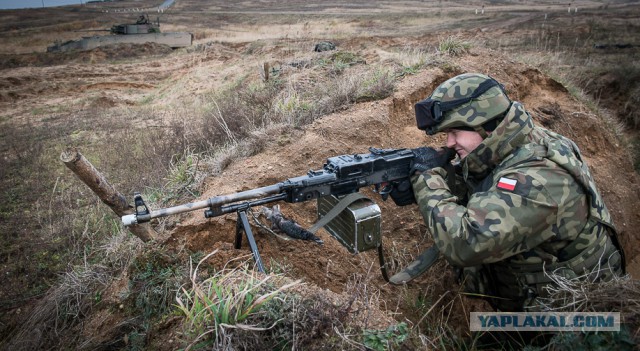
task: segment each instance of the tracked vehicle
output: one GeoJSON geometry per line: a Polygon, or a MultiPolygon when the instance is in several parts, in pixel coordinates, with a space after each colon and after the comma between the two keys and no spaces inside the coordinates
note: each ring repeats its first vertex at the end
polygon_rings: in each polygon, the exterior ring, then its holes
{"type": "Polygon", "coordinates": [[[112,35],[84,37],[79,40],[75,40],[64,42],[57,42],[47,48],[47,52],[54,52],[74,50],[88,50],[103,46],[121,43],[143,44],[149,42],[167,45],[172,48],[188,47],[192,45],[193,35],[187,32],[170,32],[164,33],[160,31],[159,19],[154,23],[145,15],[141,15],[135,23],[129,24],[118,24],[102,31],[109,31],[112,35]]]}

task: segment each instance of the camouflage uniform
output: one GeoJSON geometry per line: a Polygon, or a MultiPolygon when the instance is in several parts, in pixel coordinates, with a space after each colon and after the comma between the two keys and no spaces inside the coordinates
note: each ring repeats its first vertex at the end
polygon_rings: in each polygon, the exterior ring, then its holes
{"type": "MultiPolygon", "coordinates": [[[[472,292],[495,297],[489,300],[495,308],[507,311],[537,309],[535,297],[546,295],[544,286],[553,284],[547,273],[552,272],[568,278],[580,277],[589,272],[596,272],[598,279],[607,279],[624,272],[624,260],[616,238],[612,220],[576,145],[569,139],[540,127],[535,126],[530,116],[519,102],[514,102],[509,105],[504,118],[479,146],[462,160],[451,187],[447,182],[448,172],[438,167],[412,177],[412,184],[418,205],[439,250],[454,267],[464,267],[465,285],[472,292]]],[[[458,115],[477,117],[467,106],[457,110],[458,115]]],[[[445,116],[445,126],[436,132],[448,129],[445,116]]]]}

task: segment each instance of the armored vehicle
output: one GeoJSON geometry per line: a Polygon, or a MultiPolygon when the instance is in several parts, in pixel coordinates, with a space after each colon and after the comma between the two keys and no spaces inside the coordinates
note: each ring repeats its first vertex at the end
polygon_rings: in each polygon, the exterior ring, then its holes
{"type": "Polygon", "coordinates": [[[172,48],[188,47],[192,45],[193,35],[187,32],[173,32],[161,33],[160,28],[159,20],[154,23],[145,15],[140,15],[136,22],[131,24],[118,24],[105,31],[110,31],[112,35],[84,37],[79,40],[75,40],[64,42],[57,42],[47,48],[47,52],[53,52],[73,50],[89,50],[97,47],[121,43],[143,44],[149,42],[168,45],[172,48]]]}
{"type": "Polygon", "coordinates": [[[140,15],[138,19],[135,24],[120,24],[112,26],[110,30],[111,34],[122,35],[141,34],[156,33],[160,33],[159,18],[156,23],[157,24],[152,23],[147,15],[140,15]]]}

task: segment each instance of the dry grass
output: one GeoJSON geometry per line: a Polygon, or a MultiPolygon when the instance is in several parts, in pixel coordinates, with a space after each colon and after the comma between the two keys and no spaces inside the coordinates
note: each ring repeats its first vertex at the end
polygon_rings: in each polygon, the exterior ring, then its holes
{"type": "Polygon", "coordinates": [[[639,283],[627,276],[616,278],[609,282],[602,282],[599,277],[610,269],[607,267],[596,267],[593,271],[587,272],[583,275],[573,278],[568,278],[556,272],[546,272],[555,285],[547,288],[548,297],[540,300],[543,309],[553,311],[618,311],[628,313],[633,323],[640,323],[640,307],[636,303],[640,294],[639,283]]]}
{"type": "Polygon", "coordinates": [[[320,348],[350,350],[360,350],[364,347],[362,343],[362,333],[368,327],[369,311],[378,310],[379,294],[369,281],[357,278],[348,285],[349,299],[341,298],[339,302],[325,292],[275,274],[263,275],[250,269],[247,261],[234,269],[222,269],[210,275],[204,275],[197,272],[214,252],[201,260],[191,272],[191,288],[183,288],[177,297],[178,310],[186,316],[183,324],[185,349],[213,348],[219,350],[246,349],[316,349],[320,348]]]}
{"type": "Polygon", "coordinates": [[[60,284],[53,288],[38,302],[29,318],[20,325],[6,345],[9,350],[29,350],[40,349],[46,346],[48,348],[58,345],[60,341],[57,336],[65,333],[80,320],[87,316],[90,312],[94,302],[94,294],[98,291],[104,289],[111,279],[111,274],[103,266],[87,266],[65,273],[60,284]]]}
{"type": "Polygon", "coordinates": [[[3,219],[0,224],[3,235],[3,257],[13,257],[3,270],[3,308],[10,308],[16,300],[23,302],[45,294],[34,315],[18,323],[19,319],[2,325],[3,339],[10,333],[27,333],[33,324],[42,323],[41,334],[34,342],[48,342],[65,333],[66,327],[80,321],[94,301],[91,296],[99,291],[110,274],[118,274],[130,260],[130,255],[137,250],[135,245],[124,245],[133,239],[120,231],[119,219],[107,214],[102,204],[92,196],[88,196],[85,186],[67,172],[58,158],[60,150],[68,143],[81,146],[82,153],[101,170],[116,170],[106,173],[108,179],[115,179],[115,187],[127,194],[146,185],[162,186],[166,170],[171,170],[171,165],[165,157],[179,150],[181,138],[172,139],[172,128],[153,130],[143,136],[131,132],[128,126],[131,120],[110,118],[112,124],[105,124],[104,115],[88,111],[87,115],[67,125],[59,125],[54,122],[25,129],[15,127],[2,130],[8,137],[2,139],[1,146],[7,151],[1,161],[2,188],[7,190],[0,193],[2,204],[0,208],[3,219]],[[85,132],[95,128],[106,132],[104,137],[111,142],[97,142],[103,136],[85,132]],[[74,304],[78,308],[63,307],[71,312],[59,315],[53,313],[58,308],[74,304]],[[67,128],[75,130],[71,140],[61,136],[67,128]],[[131,177],[130,173],[145,174],[145,178],[131,177]],[[116,167],[124,161],[130,164],[125,168],[116,167]],[[22,231],[29,232],[29,236],[19,235],[22,231]],[[55,279],[61,272],[64,278],[55,279]],[[166,153],[160,159],[157,153],[166,153]]]}
{"type": "Polygon", "coordinates": [[[438,50],[440,53],[447,54],[453,56],[459,56],[468,52],[473,45],[468,41],[463,39],[458,36],[448,36],[448,37],[441,39],[438,44],[438,50]]]}
{"type": "MultiPolygon", "coordinates": [[[[204,15],[203,22],[187,26],[188,20],[177,12],[162,29],[166,31],[195,28],[197,42],[248,43],[241,59],[253,60],[274,59],[281,63],[267,83],[250,74],[240,79],[230,73],[226,88],[200,95],[191,105],[184,92],[191,81],[210,77],[206,66],[214,46],[203,45],[201,55],[176,55],[176,59],[191,60],[189,75],[161,87],[134,107],[80,112],[64,126],[52,120],[45,126],[31,125],[21,128],[4,124],[0,143],[5,157],[0,159],[0,185],[5,189],[0,198],[1,229],[4,236],[3,254],[17,262],[20,255],[31,258],[9,269],[8,282],[23,286],[10,299],[48,292],[22,326],[2,325],[2,333],[14,331],[11,345],[28,349],[44,344],[55,345],[59,337],[70,337],[69,330],[89,312],[96,296],[120,269],[134,266],[132,255],[142,249],[119,231],[116,220],[104,215],[104,210],[57,162],[58,150],[70,144],[80,146],[82,151],[126,195],[143,188],[158,206],[194,197],[204,176],[221,172],[230,162],[259,152],[285,133],[360,101],[383,98],[392,93],[396,78],[438,63],[438,57],[428,48],[401,48],[380,53],[382,65],[360,63],[357,49],[312,56],[308,53],[319,38],[330,38],[347,43],[353,36],[420,34],[429,33],[434,29],[459,28],[460,18],[470,18],[468,10],[461,7],[448,9],[441,4],[412,2],[416,7],[430,10],[409,14],[396,3],[385,3],[391,13],[357,13],[353,16],[299,15],[238,14],[230,22],[228,14],[204,15]],[[28,276],[39,284],[21,283],[16,278],[28,276]],[[58,283],[50,279],[58,272],[66,272],[58,283]],[[41,333],[34,339],[33,329],[41,333]],[[15,215],[27,207],[25,214],[15,215]]],[[[363,349],[363,330],[379,339],[387,338],[388,326],[372,326],[364,316],[359,327],[345,328],[346,312],[315,295],[305,299],[292,295],[279,295],[265,303],[261,312],[250,316],[247,323],[270,329],[258,331],[224,328],[217,342],[258,347],[300,348],[325,334],[337,339],[336,349],[363,349]],[[289,343],[277,345],[278,338],[289,343]]],[[[461,295],[426,289],[421,295],[407,293],[398,304],[414,305],[418,315],[405,344],[427,349],[473,348],[473,340],[461,340],[463,323],[451,320],[464,305],[461,295]],[[427,296],[441,296],[434,302],[427,296]]],[[[77,34],[56,32],[63,29],[104,27],[129,21],[128,17],[106,15],[97,22],[82,22],[83,12],[65,13],[71,24],[59,23],[24,36],[14,30],[4,32],[2,53],[42,51],[43,47],[57,39],[70,39],[77,34]]],[[[592,69],[599,62],[571,54],[588,48],[587,38],[576,40],[546,29],[533,32],[526,43],[534,50],[546,50],[533,64],[542,68],[567,67],[569,61],[592,69]]],[[[174,268],[139,266],[135,281],[145,288],[132,293],[128,304],[140,301],[156,311],[147,317],[154,321],[167,315],[167,299],[172,300],[171,285],[177,282],[177,271],[167,283],[148,280],[156,273],[165,273],[174,268]],[[153,299],[162,300],[163,306],[151,305],[153,299]],[[151,294],[158,287],[161,295],[151,294]]],[[[366,315],[381,304],[379,292],[366,277],[354,277],[348,289],[356,298],[352,303],[366,315]]],[[[14,60],[1,66],[71,62],[72,57],[59,57],[52,62],[50,56],[36,54],[0,60],[14,60]]],[[[456,55],[468,50],[467,41],[453,35],[443,40],[439,51],[456,55]]],[[[602,303],[613,303],[622,296],[635,296],[635,282],[622,280],[602,303]]],[[[592,77],[577,84],[590,88],[589,92],[603,92],[592,77]]],[[[592,35],[606,40],[601,22],[591,24],[592,35]]],[[[632,65],[617,72],[617,76],[628,76],[638,70],[632,65]]],[[[500,39],[502,48],[512,49],[517,42],[500,39]]],[[[410,254],[397,250],[399,261],[411,261],[410,254]]],[[[564,73],[568,77],[587,77],[572,69],[564,73]]],[[[180,1],[181,8],[187,11],[194,2],[180,1]]],[[[58,112],[68,117],[74,110],[61,108],[58,112]]],[[[622,105],[632,109],[635,101],[629,100],[622,105]]],[[[483,24],[500,18],[486,17],[483,24]]],[[[634,30],[624,30],[625,35],[633,36],[634,30]]],[[[398,340],[395,333],[387,339],[398,340]]],[[[73,339],[66,346],[73,349],[73,339]]]]}
{"type": "Polygon", "coordinates": [[[590,272],[586,272],[583,276],[570,279],[550,271],[549,275],[556,285],[547,288],[548,297],[540,300],[545,309],[554,311],[573,312],[619,312],[621,316],[621,331],[605,333],[575,332],[563,332],[555,334],[551,339],[548,346],[550,350],[570,350],[577,342],[590,349],[600,349],[598,348],[629,350],[637,346],[640,329],[640,281],[632,279],[628,276],[615,278],[611,281],[603,282],[598,279],[601,274],[601,269],[597,268],[590,272]]]}
{"type": "MultiPolygon", "coordinates": [[[[2,148],[8,151],[2,162],[3,179],[3,186],[11,191],[2,194],[2,216],[9,220],[1,224],[6,233],[16,232],[16,228],[30,228],[36,235],[25,241],[6,238],[5,254],[10,256],[21,250],[37,260],[15,262],[9,270],[17,284],[20,272],[26,272],[36,278],[43,273],[42,266],[46,266],[50,275],[61,271],[74,272],[73,266],[80,263],[88,256],[94,262],[111,265],[127,264],[131,259],[121,257],[106,244],[116,228],[115,219],[104,215],[104,210],[58,161],[57,151],[74,144],[124,195],[143,188],[151,206],[166,206],[194,196],[202,179],[208,174],[218,173],[236,159],[255,154],[289,130],[309,123],[325,114],[344,108],[358,101],[383,98],[393,91],[395,73],[377,66],[365,67],[354,54],[343,53],[335,56],[327,55],[324,61],[311,62],[310,66],[282,71],[271,81],[240,80],[223,90],[203,96],[200,104],[187,106],[171,101],[166,105],[152,104],[153,100],[141,104],[108,110],[89,109],[66,124],[54,122],[25,129],[15,125],[3,130],[2,148]],[[12,215],[23,206],[22,200],[34,201],[36,212],[32,213],[36,221],[30,222],[29,217],[12,215]],[[319,74],[323,78],[315,81],[308,78],[319,74]],[[187,119],[201,123],[186,123],[187,119]],[[141,129],[131,129],[132,124],[141,129]],[[28,175],[38,174],[38,178],[28,175]]],[[[53,340],[69,331],[67,326],[61,329],[45,329],[38,342],[53,340]]],[[[57,323],[57,316],[37,314],[23,325],[52,322],[57,323]]],[[[65,293],[49,289],[41,311],[51,311],[50,305],[61,299],[48,296],[65,293]]],[[[141,303],[154,309],[161,308],[152,304],[147,289],[136,293],[144,299],[141,303]]],[[[40,279],[35,294],[44,293],[55,282],[43,283],[40,279]]],[[[91,306],[91,301],[84,296],[77,304],[91,306]]],[[[86,288],[94,292],[101,285],[87,284],[86,288]]],[[[80,322],[85,313],[79,313],[73,323],[80,322]]],[[[18,325],[6,325],[6,334],[18,325]]],[[[177,91],[168,89],[165,93],[170,96],[177,91]]],[[[24,332],[17,329],[12,332],[14,336],[24,332]]],[[[171,223],[163,223],[162,227],[170,227],[171,223]]],[[[20,293],[33,288],[25,287],[20,293]]],[[[179,84],[171,88],[180,90],[179,84]]]]}

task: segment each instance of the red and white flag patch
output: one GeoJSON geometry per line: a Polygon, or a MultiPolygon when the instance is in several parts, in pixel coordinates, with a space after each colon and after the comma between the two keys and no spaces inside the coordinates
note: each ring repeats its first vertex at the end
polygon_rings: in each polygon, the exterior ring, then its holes
{"type": "Polygon", "coordinates": [[[498,180],[497,188],[500,189],[509,191],[513,191],[515,188],[518,180],[501,177],[499,181],[498,180]]]}

